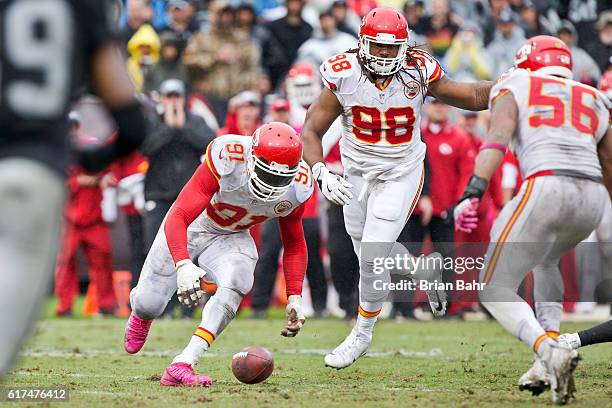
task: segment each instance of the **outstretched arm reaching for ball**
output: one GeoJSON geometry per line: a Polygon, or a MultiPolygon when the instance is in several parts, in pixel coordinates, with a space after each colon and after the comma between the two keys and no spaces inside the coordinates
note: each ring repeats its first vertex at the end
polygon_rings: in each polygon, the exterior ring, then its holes
{"type": "Polygon", "coordinates": [[[336,204],[341,205],[345,205],[349,203],[352,198],[352,193],[350,192],[351,184],[339,176],[332,173],[326,168],[323,162],[323,152],[321,139],[330,127],[334,121],[342,112],[342,108],[336,96],[328,89],[324,88],[318,99],[309,107],[301,134],[301,138],[303,147],[303,155],[306,162],[311,166],[314,177],[318,184],[321,191],[326,198],[336,204]]]}
{"type": "Polygon", "coordinates": [[[465,82],[457,82],[445,76],[429,85],[429,91],[433,96],[447,104],[453,106],[463,109],[474,111],[486,110],[488,107],[488,100],[490,91],[495,83],[491,81],[465,82]]]}
{"type": "Polygon", "coordinates": [[[279,219],[280,232],[284,250],[283,255],[283,268],[285,276],[288,303],[286,308],[287,316],[287,326],[281,331],[281,335],[288,337],[295,337],[305,322],[305,317],[301,305],[301,299],[302,287],[308,261],[308,254],[302,224],[302,218],[304,210],[304,203],[286,216],[279,219]]]}
{"type": "Polygon", "coordinates": [[[205,276],[206,272],[191,261],[187,247],[187,228],[204,210],[208,205],[215,192],[219,190],[219,176],[210,160],[209,153],[212,143],[208,147],[205,161],[200,165],[192,177],[182,190],[169,211],[164,224],[164,230],[168,247],[174,261],[177,274],[177,294],[179,301],[189,307],[195,306],[204,295],[200,285],[200,279],[205,276]]]}
{"type": "Polygon", "coordinates": [[[473,173],[454,211],[455,229],[461,231],[469,233],[477,226],[476,210],[491,178],[502,162],[508,145],[516,129],[518,120],[518,107],[511,92],[509,91],[495,99],[492,106],[491,117],[491,126],[486,141],[477,156],[473,173]]]}

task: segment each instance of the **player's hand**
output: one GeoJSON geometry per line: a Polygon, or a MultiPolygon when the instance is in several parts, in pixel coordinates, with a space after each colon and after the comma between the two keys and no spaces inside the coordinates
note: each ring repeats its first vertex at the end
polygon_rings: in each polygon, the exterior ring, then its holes
{"type": "Polygon", "coordinates": [[[204,270],[193,264],[191,260],[186,259],[178,262],[176,265],[177,279],[177,294],[179,302],[189,307],[193,307],[196,306],[204,295],[200,285],[200,279],[207,275],[204,270]]]}
{"type": "Polygon", "coordinates": [[[329,200],[338,205],[347,205],[354,196],[350,190],[353,186],[353,185],[341,177],[330,172],[322,162],[317,162],[312,168],[313,175],[318,184],[323,195],[329,200]]]}
{"type": "Polygon", "coordinates": [[[456,206],[454,210],[455,230],[470,233],[478,226],[477,209],[480,203],[480,199],[473,197],[474,198],[469,198],[462,201],[456,206]]]}
{"type": "Polygon", "coordinates": [[[302,308],[301,301],[302,299],[300,295],[291,295],[288,299],[288,303],[286,307],[287,319],[287,324],[285,328],[281,331],[281,335],[285,337],[295,337],[299,332],[301,328],[305,322],[305,317],[303,313],[302,308]]]}

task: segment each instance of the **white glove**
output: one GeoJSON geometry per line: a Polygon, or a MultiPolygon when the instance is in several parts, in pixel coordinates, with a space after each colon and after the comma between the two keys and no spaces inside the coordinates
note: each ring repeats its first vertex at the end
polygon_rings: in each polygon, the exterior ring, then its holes
{"type": "Polygon", "coordinates": [[[281,335],[285,337],[295,337],[299,332],[301,328],[305,322],[305,317],[302,310],[302,305],[301,303],[302,299],[300,295],[291,295],[288,299],[288,303],[286,307],[287,319],[287,326],[281,331],[281,335]]]}
{"type": "Polygon", "coordinates": [[[347,205],[353,197],[353,195],[350,190],[354,186],[341,177],[330,172],[322,162],[318,162],[312,166],[312,172],[318,184],[323,195],[329,200],[338,205],[347,205]]]}
{"type": "Polygon", "coordinates": [[[207,275],[204,270],[193,264],[190,259],[180,260],[176,265],[177,279],[177,294],[179,302],[180,302],[188,307],[196,306],[204,295],[200,285],[200,279],[207,275]]]}

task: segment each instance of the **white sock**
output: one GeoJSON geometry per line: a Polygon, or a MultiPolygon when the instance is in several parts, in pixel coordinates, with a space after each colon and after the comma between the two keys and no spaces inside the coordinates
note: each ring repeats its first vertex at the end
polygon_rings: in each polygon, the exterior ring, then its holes
{"type": "Polygon", "coordinates": [[[172,362],[173,364],[179,362],[187,363],[195,366],[199,360],[204,354],[207,350],[209,346],[207,342],[203,339],[195,335],[191,335],[193,336],[188,344],[179,355],[174,358],[172,362]]]}

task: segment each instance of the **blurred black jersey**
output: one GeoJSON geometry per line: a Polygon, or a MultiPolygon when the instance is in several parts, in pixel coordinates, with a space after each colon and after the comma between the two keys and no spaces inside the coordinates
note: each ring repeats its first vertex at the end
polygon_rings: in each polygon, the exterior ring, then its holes
{"type": "Polygon", "coordinates": [[[89,70],[91,58],[95,51],[113,39],[116,31],[111,0],[0,0],[0,159],[13,156],[28,157],[45,163],[60,171],[64,171],[67,161],[68,134],[66,116],[77,89],[82,86],[89,70]]]}

